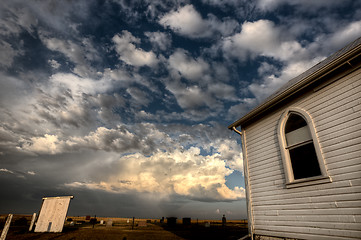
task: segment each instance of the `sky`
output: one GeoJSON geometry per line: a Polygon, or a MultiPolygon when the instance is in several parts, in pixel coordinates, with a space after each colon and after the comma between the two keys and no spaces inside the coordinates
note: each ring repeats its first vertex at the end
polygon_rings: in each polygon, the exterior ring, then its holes
{"type": "Polygon", "coordinates": [[[42,197],[73,195],[68,214],[73,216],[80,215],[156,218],[171,216],[205,219],[220,219],[224,213],[228,219],[245,219],[247,215],[243,174],[243,159],[239,135],[227,129],[228,125],[240,118],[289,80],[308,69],[361,35],[361,2],[350,0],[200,0],[196,1],[184,0],[80,0],[72,1],[0,0],[0,213],[39,213],[42,197]]]}

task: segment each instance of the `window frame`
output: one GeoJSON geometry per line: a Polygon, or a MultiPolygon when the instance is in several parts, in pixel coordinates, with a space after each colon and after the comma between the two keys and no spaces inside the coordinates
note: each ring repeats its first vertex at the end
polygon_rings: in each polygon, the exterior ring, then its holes
{"type": "Polygon", "coordinates": [[[313,121],[311,117],[305,110],[298,108],[294,107],[290,107],[285,110],[281,116],[279,121],[277,130],[280,149],[286,180],[286,188],[290,188],[325,183],[333,181],[328,175],[325,163],[320,147],[313,121]],[[295,180],[293,171],[285,134],[285,126],[289,117],[293,113],[297,114],[303,117],[306,122],[311,135],[317,158],[321,173],[321,175],[306,178],[296,179],[295,180]]]}

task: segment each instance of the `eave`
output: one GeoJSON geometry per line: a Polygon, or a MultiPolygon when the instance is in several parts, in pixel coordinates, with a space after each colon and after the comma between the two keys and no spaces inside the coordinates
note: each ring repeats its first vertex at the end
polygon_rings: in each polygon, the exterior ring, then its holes
{"type": "Polygon", "coordinates": [[[258,118],[262,114],[271,109],[276,107],[287,99],[298,93],[306,88],[312,84],[323,79],[332,73],[336,71],[346,64],[349,69],[353,69],[358,68],[349,62],[353,61],[359,63],[361,60],[361,37],[345,47],[319,63],[302,74],[298,76],[291,80],[272,95],[268,98],[262,103],[249,112],[241,118],[228,126],[229,129],[233,129],[252,121],[258,118]]]}

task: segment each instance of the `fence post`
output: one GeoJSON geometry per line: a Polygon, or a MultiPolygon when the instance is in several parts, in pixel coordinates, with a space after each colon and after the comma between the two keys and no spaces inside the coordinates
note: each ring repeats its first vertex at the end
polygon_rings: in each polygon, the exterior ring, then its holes
{"type": "Polygon", "coordinates": [[[30,233],[31,232],[35,222],[36,217],[36,213],[33,213],[32,219],[31,222],[29,229],[30,233]]]}
{"type": "Polygon", "coordinates": [[[0,238],[0,240],[5,240],[7,235],[7,233],[9,229],[11,221],[13,217],[13,214],[9,214],[5,225],[1,235],[0,238]]]}

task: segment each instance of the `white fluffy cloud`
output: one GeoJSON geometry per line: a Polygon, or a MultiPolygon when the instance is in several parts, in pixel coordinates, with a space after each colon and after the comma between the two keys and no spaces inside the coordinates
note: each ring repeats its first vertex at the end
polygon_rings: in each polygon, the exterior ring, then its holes
{"type": "Polygon", "coordinates": [[[14,172],[5,168],[1,168],[0,171],[0,172],[11,173],[9,174],[14,174],[14,172]]]}
{"type": "Polygon", "coordinates": [[[170,34],[165,34],[167,33],[156,31],[158,32],[147,32],[143,33],[149,38],[149,40],[154,48],[164,51],[168,50],[171,46],[172,41],[171,38],[170,34]]]}
{"type": "Polygon", "coordinates": [[[57,135],[53,135],[45,134],[44,137],[32,137],[31,139],[31,143],[25,144],[23,147],[24,150],[26,150],[40,154],[55,154],[63,152],[64,142],[59,140],[57,135]]]}
{"type": "Polygon", "coordinates": [[[195,59],[187,55],[187,52],[183,50],[179,49],[178,49],[169,57],[169,61],[168,59],[170,69],[173,74],[174,78],[178,74],[183,77],[187,78],[189,80],[194,81],[196,82],[201,81],[204,76],[208,74],[209,70],[209,64],[206,62],[201,58],[199,58],[195,59]]]}
{"type": "MultiPolygon", "coordinates": [[[[91,41],[85,38],[80,41],[82,42],[75,42],[71,40],[64,40],[56,38],[45,36],[47,35],[40,35],[41,39],[48,49],[55,51],[61,52],[63,54],[71,61],[75,64],[75,68],[73,70],[74,73],[79,75],[83,77],[90,77],[95,74],[96,71],[92,68],[90,62],[92,61],[99,60],[98,54],[91,41]]],[[[54,63],[53,61],[49,63],[54,63]]]]}
{"type": "Polygon", "coordinates": [[[172,195],[181,195],[193,199],[206,201],[229,200],[235,200],[244,198],[245,192],[243,188],[237,187],[230,189],[225,185],[225,177],[231,174],[232,170],[228,169],[218,153],[206,156],[201,156],[199,148],[191,148],[187,150],[176,150],[172,152],[167,152],[159,151],[149,157],[138,153],[125,156],[111,163],[113,174],[109,175],[101,181],[93,182],[76,182],[65,184],[69,187],[84,187],[92,189],[100,189],[105,191],[121,193],[133,191],[142,192],[149,192],[165,198],[172,195]],[[117,173],[113,173],[116,168],[117,173]]]}
{"type": "MultiPolygon", "coordinates": [[[[228,72],[221,66],[213,66],[217,63],[209,63],[201,57],[195,58],[189,55],[189,53],[182,49],[177,49],[173,54],[169,56],[168,63],[168,67],[171,77],[171,78],[166,84],[167,89],[174,95],[177,101],[178,105],[184,109],[198,109],[204,107],[212,108],[213,111],[222,107],[221,101],[227,100],[228,101],[232,101],[236,100],[235,91],[234,87],[225,83],[218,82],[219,78],[227,78],[228,72]]],[[[222,80],[227,81],[227,79],[223,79],[222,80]]]]}
{"type": "Polygon", "coordinates": [[[66,139],[63,139],[58,135],[45,134],[44,136],[36,137],[32,137],[22,145],[22,149],[37,154],[55,154],[79,151],[86,149],[100,150],[112,152],[125,153],[140,152],[146,155],[152,154],[154,152],[160,150],[164,151],[169,150],[175,147],[179,147],[179,145],[174,143],[172,139],[167,134],[156,129],[153,124],[139,124],[134,131],[130,131],[124,126],[120,126],[116,128],[109,129],[104,127],[100,127],[85,136],[72,136],[66,139]]]}
{"type": "Polygon", "coordinates": [[[149,66],[153,66],[157,64],[158,60],[155,54],[151,51],[144,51],[143,49],[137,48],[135,44],[140,44],[140,39],[133,36],[129,31],[123,30],[121,34],[118,34],[113,37],[112,40],[115,44],[115,49],[119,56],[119,59],[130,65],[137,66],[137,67],[146,65],[149,66]]]}
{"type": "Polygon", "coordinates": [[[239,58],[243,60],[249,56],[253,58],[257,56],[265,56],[274,58],[278,60],[285,61],[290,60],[296,56],[298,58],[305,54],[305,50],[297,41],[282,39],[282,32],[280,27],[276,27],[274,23],[268,20],[259,20],[254,22],[247,22],[243,23],[241,32],[227,38],[223,42],[223,49],[226,54],[239,58]]]}
{"type": "Polygon", "coordinates": [[[349,43],[354,40],[361,36],[361,21],[355,21],[342,28],[337,32],[333,34],[331,38],[328,39],[329,43],[326,45],[330,45],[334,47],[339,48],[344,47],[345,43],[349,43]]]}
{"type": "Polygon", "coordinates": [[[297,61],[288,63],[276,76],[274,73],[268,73],[264,75],[261,75],[262,78],[260,82],[255,82],[249,85],[249,89],[256,97],[259,102],[263,100],[274,92],[288,81],[295,77],[304,72],[319,62],[324,58],[322,57],[312,59],[311,61],[297,61]]]}
{"type": "MultiPolygon", "coordinates": [[[[337,50],[337,46],[344,42],[355,38],[355,36],[361,34],[361,22],[354,22],[338,32],[332,35],[324,36],[321,35],[319,40],[311,44],[302,46],[297,40],[292,40],[293,36],[285,34],[282,29],[284,28],[276,25],[272,22],[268,20],[259,20],[255,22],[247,22],[243,23],[241,32],[224,39],[222,47],[226,56],[231,56],[243,60],[250,58],[254,59],[260,56],[268,57],[270,61],[265,61],[261,63],[258,69],[258,77],[248,86],[248,90],[254,95],[259,102],[271,94],[288,81],[305,71],[325,58],[322,54],[324,48],[331,48],[337,50]],[[275,65],[273,60],[279,61],[275,65]]],[[[233,108],[244,112],[243,102],[238,107],[234,106],[233,108]]]]}
{"type": "Polygon", "coordinates": [[[0,39],[0,69],[9,67],[13,64],[13,60],[15,56],[22,54],[22,53],[23,52],[14,50],[10,44],[0,39]]]}
{"type": "Polygon", "coordinates": [[[212,37],[216,33],[220,33],[224,36],[231,34],[238,25],[236,21],[228,19],[221,21],[213,15],[209,14],[207,19],[203,19],[199,12],[195,9],[193,5],[187,5],[182,7],[175,11],[171,11],[160,18],[159,23],[165,27],[168,27],[178,34],[191,38],[197,38],[212,37]]]}
{"type": "MultiPolygon", "coordinates": [[[[234,170],[243,171],[243,162],[239,144],[235,140],[227,139],[213,141],[206,144],[201,140],[193,141],[197,137],[185,133],[186,129],[173,128],[172,132],[176,136],[171,136],[158,128],[153,124],[139,124],[131,130],[123,126],[111,129],[101,127],[83,137],[68,137],[52,134],[31,138],[22,144],[22,150],[41,155],[58,155],[71,152],[105,151],[117,156],[106,160],[88,159],[86,168],[93,172],[88,173],[86,180],[80,178],[76,181],[68,182],[65,186],[75,188],[83,187],[91,189],[98,189],[110,192],[121,193],[139,192],[151,193],[166,198],[173,195],[181,195],[191,199],[203,201],[230,201],[244,198],[244,189],[240,187],[235,187],[231,189],[227,187],[225,177],[230,175],[234,170]],[[188,144],[194,145],[198,141],[199,146],[183,147],[188,144]],[[201,149],[208,149],[208,154],[202,154],[201,149]]],[[[207,126],[199,126],[200,129],[193,127],[195,131],[202,131],[207,126]]],[[[35,175],[34,171],[29,171],[27,175],[35,175]]],[[[79,171],[83,172],[83,165],[79,171]]]]}
{"type": "Polygon", "coordinates": [[[284,4],[288,4],[296,7],[304,11],[314,11],[320,9],[318,8],[332,7],[338,5],[343,4],[342,1],[334,0],[320,0],[316,1],[308,0],[256,0],[256,4],[259,9],[263,11],[271,11],[278,7],[279,6],[284,4]]]}

